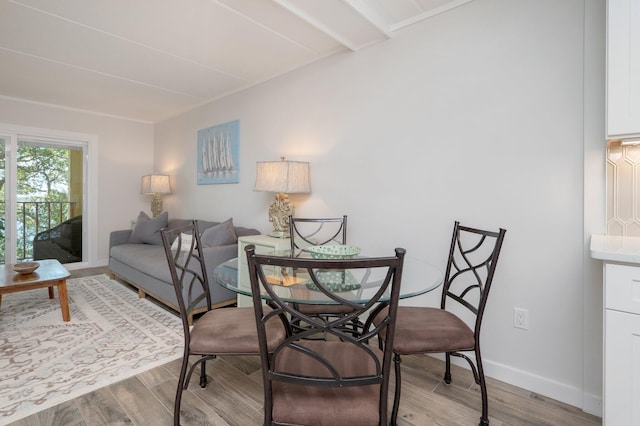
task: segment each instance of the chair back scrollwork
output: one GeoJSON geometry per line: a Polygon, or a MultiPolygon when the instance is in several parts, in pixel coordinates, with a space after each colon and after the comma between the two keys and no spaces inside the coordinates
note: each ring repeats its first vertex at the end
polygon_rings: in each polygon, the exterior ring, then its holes
{"type": "Polygon", "coordinates": [[[291,250],[302,249],[310,246],[332,244],[346,244],[347,232],[347,215],[341,217],[329,218],[302,218],[289,216],[289,229],[291,245],[291,250]]]}
{"type": "Polygon", "coordinates": [[[485,308],[505,233],[504,229],[496,232],[461,226],[459,222],[455,222],[445,275],[441,300],[441,309],[451,309],[454,302],[469,310],[475,318],[476,324],[476,331],[479,331],[480,325],[485,308]]]}

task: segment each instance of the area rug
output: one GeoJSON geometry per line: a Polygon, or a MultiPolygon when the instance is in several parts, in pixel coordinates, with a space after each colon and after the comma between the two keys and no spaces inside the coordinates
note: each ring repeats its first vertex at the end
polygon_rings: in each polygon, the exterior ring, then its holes
{"type": "Polygon", "coordinates": [[[104,275],[70,279],[67,283],[71,316],[71,322],[63,323],[58,298],[49,299],[47,290],[43,289],[5,295],[0,306],[0,424],[6,424],[94,390],[179,358],[183,349],[183,333],[180,318],[145,299],[138,298],[137,293],[104,275]]]}

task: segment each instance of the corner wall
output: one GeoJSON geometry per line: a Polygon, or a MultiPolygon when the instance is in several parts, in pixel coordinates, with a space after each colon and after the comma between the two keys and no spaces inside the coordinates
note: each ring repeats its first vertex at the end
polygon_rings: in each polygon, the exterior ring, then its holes
{"type": "MultiPolygon", "coordinates": [[[[256,227],[268,233],[267,207],[273,194],[252,192],[256,161],[275,160],[282,156],[311,163],[311,195],[292,195],[299,216],[349,215],[349,242],[376,251],[405,247],[409,257],[443,266],[454,219],[475,227],[508,229],[483,327],[483,351],[488,375],[582,408],[585,392],[597,400],[601,371],[584,369],[583,351],[597,346],[600,330],[584,329],[597,313],[584,313],[582,302],[599,298],[592,285],[585,295],[584,202],[584,141],[603,139],[599,126],[585,126],[585,72],[602,65],[597,59],[601,45],[585,43],[585,0],[542,1],[478,0],[399,31],[394,38],[361,51],[334,56],[253,88],[209,104],[155,126],[155,169],[172,175],[175,191],[164,203],[172,216],[221,220],[233,217],[236,224],[256,227]],[[226,185],[196,185],[196,133],[200,129],[239,118],[241,183],[226,185]],[[513,307],[528,309],[531,327],[526,331],[513,328],[513,307]]],[[[407,304],[436,305],[437,293],[408,300],[407,304]]],[[[604,24],[604,11],[590,9],[591,19],[604,24]]]]}

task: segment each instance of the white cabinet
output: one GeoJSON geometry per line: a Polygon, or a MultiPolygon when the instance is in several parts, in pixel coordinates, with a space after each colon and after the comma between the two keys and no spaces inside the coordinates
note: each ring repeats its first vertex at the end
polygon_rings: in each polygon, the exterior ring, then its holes
{"type": "MultiPolygon", "coordinates": [[[[252,244],[255,245],[255,250],[257,254],[268,254],[277,250],[290,250],[290,239],[275,238],[265,235],[256,235],[254,236],[246,236],[238,238],[238,283],[244,282],[249,287],[248,267],[246,258],[245,247],[252,244]]],[[[253,306],[252,301],[250,297],[238,294],[237,305],[239,307],[253,306]]]]}
{"type": "Polygon", "coordinates": [[[640,135],[640,0],[608,0],[607,5],[607,134],[609,138],[640,135]]]}
{"type": "Polygon", "coordinates": [[[609,263],[605,263],[605,281],[604,348],[604,382],[603,401],[604,409],[603,424],[607,426],[640,426],[640,267],[609,263]]]}
{"type": "Polygon", "coordinates": [[[606,310],[605,316],[606,330],[605,359],[605,373],[604,392],[605,396],[604,407],[604,424],[608,426],[623,425],[640,425],[640,315],[634,315],[613,310],[606,310]]]}

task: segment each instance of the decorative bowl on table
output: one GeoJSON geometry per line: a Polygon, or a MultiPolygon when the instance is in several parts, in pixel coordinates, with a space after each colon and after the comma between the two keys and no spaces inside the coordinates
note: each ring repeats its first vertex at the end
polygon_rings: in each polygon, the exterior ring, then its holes
{"type": "Polygon", "coordinates": [[[24,263],[20,263],[13,265],[13,270],[18,273],[21,274],[29,274],[34,272],[40,265],[38,262],[22,262],[24,263]]]}
{"type": "MultiPolygon", "coordinates": [[[[319,271],[315,274],[321,284],[325,286],[330,292],[340,292],[351,291],[359,289],[361,286],[356,280],[350,271],[342,271],[327,270],[325,271],[319,271]]],[[[316,285],[312,282],[306,284],[308,289],[314,291],[320,291],[316,285]]]]}
{"type": "Polygon", "coordinates": [[[359,247],[351,245],[322,245],[318,246],[312,246],[305,249],[310,252],[312,257],[318,259],[347,259],[352,258],[359,254],[361,250],[359,247]]]}

